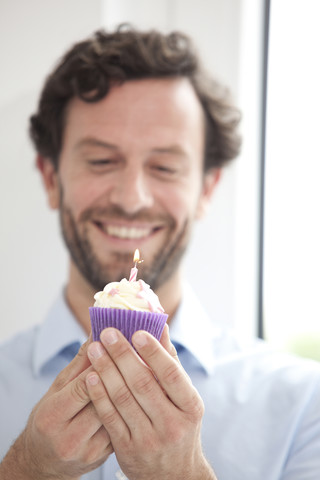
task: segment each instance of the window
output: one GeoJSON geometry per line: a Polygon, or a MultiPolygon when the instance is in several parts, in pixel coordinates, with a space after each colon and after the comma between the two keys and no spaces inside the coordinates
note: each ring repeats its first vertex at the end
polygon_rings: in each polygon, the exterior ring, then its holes
{"type": "Polygon", "coordinates": [[[263,296],[264,328],[266,338],[278,347],[288,349],[296,353],[320,359],[320,220],[319,216],[320,202],[320,149],[319,145],[320,119],[320,64],[319,57],[320,31],[319,27],[320,7],[318,0],[280,0],[271,2],[269,41],[265,182],[265,203],[263,296]]]}

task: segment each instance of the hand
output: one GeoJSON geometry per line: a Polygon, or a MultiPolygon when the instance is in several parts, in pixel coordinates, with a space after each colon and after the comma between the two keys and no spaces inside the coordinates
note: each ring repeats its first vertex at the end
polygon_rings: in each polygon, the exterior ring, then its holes
{"type": "Polygon", "coordinates": [[[90,339],[80,349],[78,354],[73,360],[58,376],[48,391],[32,411],[25,429],[9,451],[0,467],[0,477],[5,480],[14,478],[18,480],[37,479],[75,479],[102,464],[113,451],[109,436],[97,415],[88,395],[85,382],[85,378],[92,369],[87,356],[87,350],[90,339]]]}
{"type": "Polygon", "coordinates": [[[101,342],[93,342],[88,349],[88,356],[95,370],[87,374],[87,386],[90,397],[100,419],[109,434],[118,461],[124,473],[131,480],[181,479],[210,480],[215,478],[212,470],[204,458],[201,447],[200,432],[204,409],[202,400],[177,359],[176,352],[170,341],[166,329],[161,344],[149,334],[141,331],[134,334],[132,341],[139,355],[135,351],[119,331],[109,327],[101,333],[101,342]]]}

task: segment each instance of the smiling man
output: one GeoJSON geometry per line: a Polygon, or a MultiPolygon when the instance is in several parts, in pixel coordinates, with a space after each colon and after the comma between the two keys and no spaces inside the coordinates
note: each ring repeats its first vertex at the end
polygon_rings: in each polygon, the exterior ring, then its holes
{"type": "Polygon", "coordinates": [[[202,108],[191,84],[186,78],[152,78],[127,82],[112,87],[108,95],[97,103],[88,103],[76,98],[70,102],[66,116],[63,146],[59,157],[59,168],[40,156],[37,161],[43,173],[52,208],[60,208],[63,235],[72,257],[69,285],[66,292],[67,300],[80,319],[83,326],[88,330],[87,309],[95,291],[102,290],[106,283],[125,277],[132,262],[132,253],[137,246],[143,253],[144,262],[141,266],[141,277],[156,290],[161,289],[164,308],[172,316],[180,300],[178,290],[181,284],[179,264],[188,243],[193,222],[201,215],[219,177],[219,169],[212,169],[203,176],[204,150],[204,129],[205,121],[202,108]],[[84,279],[88,283],[81,296],[74,299],[71,289],[77,292],[84,279]]]}
{"type": "Polygon", "coordinates": [[[205,73],[188,37],[178,33],[141,32],[128,28],[121,28],[113,33],[100,32],[70,48],[44,85],[37,112],[31,117],[31,136],[37,152],[37,161],[51,208],[59,210],[62,232],[69,254],[69,272],[65,288],[41,325],[19,335],[0,347],[0,426],[0,480],[58,479],[201,480],[225,479],[316,480],[320,474],[320,369],[318,364],[299,360],[273,352],[262,342],[253,342],[246,346],[208,319],[200,304],[182,278],[181,265],[194,223],[203,216],[220,177],[222,167],[239,153],[240,141],[237,131],[240,115],[232,105],[226,91],[205,73]],[[127,277],[132,265],[132,253],[140,248],[144,260],[138,273],[155,291],[169,316],[170,337],[166,326],[160,342],[145,332],[136,332],[132,338],[134,350],[117,329],[104,329],[99,342],[91,342],[88,307],[92,306],[94,293],[107,283],[127,277]]]}

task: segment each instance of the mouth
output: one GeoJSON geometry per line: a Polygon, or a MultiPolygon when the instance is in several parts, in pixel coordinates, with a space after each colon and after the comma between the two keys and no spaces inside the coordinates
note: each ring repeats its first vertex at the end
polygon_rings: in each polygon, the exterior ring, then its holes
{"type": "Polygon", "coordinates": [[[128,240],[143,240],[148,238],[156,232],[163,228],[159,226],[155,227],[148,227],[130,226],[124,225],[106,224],[99,222],[95,222],[99,229],[109,236],[115,239],[128,240]]]}

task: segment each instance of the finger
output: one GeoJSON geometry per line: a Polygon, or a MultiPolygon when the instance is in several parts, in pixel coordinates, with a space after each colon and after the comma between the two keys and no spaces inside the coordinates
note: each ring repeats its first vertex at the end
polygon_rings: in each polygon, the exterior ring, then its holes
{"type": "Polygon", "coordinates": [[[177,407],[186,412],[192,413],[195,409],[200,408],[199,402],[201,403],[199,395],[195,388],[192,385],[190,380],[180,363],[174,361],[172,357],[151,335],[144,331],[138,331],[132,336],[132,341],[139,354],[154,372],[160,384],[171,400],[177,407]]]}
{"type": "MultiPolygon", "coordinates": [[[[95,433],[99,431],[102,425],[101,421],[92,402],[91,401],[75,416],[74,416],[68,426],[68,432],[72,435],[73,431],[77,435],[81,437],[84,442],[88,440],[95,435],[95,433]]],[[[110,443],[110,437],[109,440],[110,443]]]]}
{"type": "Polygon", "coordinates": [[[86,342],[82,344],[77,354],[71,362],[62,370],[53,383],[50,388],[48,392],[49,394],[60,391],[64,386],[78,376],[79,374],[90,366],[90,362],[87,356],[87,351],[88,347],[92,341],[92,334],[90,333],[89,337],[86,342]]]}
{"type": "Polygon", "coordinates": [[[100,427],[88,440],[80,435],[78,431],[76,435],[68,430],[65,434],[65,443],[62,451],[66,456],[76,458],[79,460],[76,460],[84,465],[90,465],[90,470],[96,468],[104,462],[113,451],[113,447],[110,441],[110,437],[104,427],[100,427]]]}
{"type": "Polygon", "coordinates": [[[58,424],[63,424],[72,419],[85,407],[89,404],[90,400],[85,380],[88,373],[93,370],[91,366],[75,378],[59,391],[52,395],[49,400],[51,417],[54,416],[54,421],[58,424]]]}
{"type": "MultiPolygon", "coordinates": [[[[142,417],[138,417],[138,410],[135,415],[131,420],[137,429],[137,418],[140,418],[142,429],[148,428],[151,422],[156,421],[160,413],[166,414],[171,402],[168,399],[155,377],[154,373],[149,367],[137,354],[129,343],[121,333],[117,329],[107,328],[100,334],[101,341],[120,373],[129,389],[143,413],[142,417]]],[[[163,348],[156,339],[153,340],[158,343],[160,349],[168,356],[169,355],[163,348]]],[[[109,376],[108,383],[106,387],[109,393],[109,376]]],[[[175,363],[170,356],[172,362],[175,363]]]]}
{"type": "Polygon", "coordinates": [[[126,441],[130,439],[130,433],[128,428],[123,419],[114,405],[109,396],[102,381],[96,372],[91,372],[86,379],[87,387],[90,398],[99,418],[109,435],[112,442],[116,445],[118,441],[122,439],[126,441]]]}
{"type": "MultiPolygon", "coordinates": [[[[144,428],[145,415],[140,406],[133,395],[119,370],[100,342],[94,342],[88,350],[88,354],[94,368],[98,373],[112,402],[122,417],[129,429],[136,427],[137,421],[141,422],[140,429],[144,428]]],[[[134,351],[130,344],[123,337],[124,341],[135,358],[142,364],[142,361],[134,351]]],[[[118,333],[121,335],[116,329],[107,329],[118,333]]],[[[101,335],[103,339],[103,332],[101,335]]]]}
{"type": "Polygon", "coordinates": [[[160,341],[161,344],[164,348],[174,359],[180,363],[180,361],[175,347],[172,343],[170,339],[169,332],[169,328],[168,324],[165,324],[165,325],[160,341]]]}
{"type": "Polygon", "coordinates": [[[101,465],[101,457],[105,456],[104,457],[105,461],[111,453],[112,454],[114,451],[112,444],[110,441],[110,437],[108,433],[102,425],[99,430],[94,434],[88,443],[86,447],[86,451],[89,457],[86,461],[86,463],[92,464],[92,455],[96,455],[100,461],[101,465]]]}
{"type": "Polygon", "coordinates": [[[67,423],[64,430],[64,442],[62,451],[68,456],[73,456],[79,459],[83,462],[91,465],[97,461],[101,461],[106,455],[112,453],[113,449],[109,434],[103,426],[91,401],[77,416],[73,418],[71,422],[67,423]]]}

